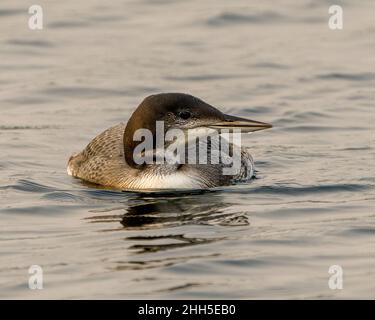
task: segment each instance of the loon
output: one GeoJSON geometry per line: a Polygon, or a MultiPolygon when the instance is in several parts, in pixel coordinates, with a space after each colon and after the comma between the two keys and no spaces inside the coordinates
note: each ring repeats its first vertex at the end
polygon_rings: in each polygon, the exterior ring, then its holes
{"type": "MultiPolygon", "coordinates": [[[[252,157],[243,147],[227,142],[230,147],[229,152],[240,152],[240,170],[233,175],[223,174],[223,168],[228,166],[222,162],[190,163],[159,163],[155,162],[139,164],[134,160],[134,154],[141,141],[134,139],[137,129],[148,129],[155,137],[156,131],[156,121],[162,121],[165,125],[165,132],[170,129],[179,129],[184,131],[205,129],[217,132],[224,129],[239,129],[243,132],[251,132],[271,128],[270,124],[229,115],[223,113],[207,103],[189,94],[177,93],[161,93],[146,97],[134,111],[127,123],[120,123],[106,130],[94,138],[83,151],[70,157],[67,168],[68,174],[85,181],[113,189],[134,191],[172,189],[206,189],[233,184],[238,181],[248,181],[254,177],[254,165],[252,157]]],[[[156,147],[154,144],[151,151],[155,152],[156,147]]],[[[201,144],[200,139],[194,141],[201,144]]],[[[208,145],[208,149],[213,147],[208,145]]]]}

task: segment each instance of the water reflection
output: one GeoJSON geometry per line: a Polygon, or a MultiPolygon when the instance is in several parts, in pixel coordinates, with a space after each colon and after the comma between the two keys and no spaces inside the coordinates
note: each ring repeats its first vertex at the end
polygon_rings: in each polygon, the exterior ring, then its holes
{"type": "Polygon", "coordinates": [[[164,236],[166,235],[154,236],[141,236],[127,237],[126,240],[132,240],[137,242],[164,240],[173,240],[175,242],[159,244],[161,243],[151,244],[135,244],[129,247],[129,249],[133,250],[137,253],[157,252],[171,249],[180,248],[196,245],[202,244],[206,244],[214,242],[225,239],[225,237],[219,238],[206,238],[188,237],[182,234],[178,234],[174,235],[170,235],[164,236]]]}
{"type": "MultiPolygon", "coordinates": [[[[190,247],[210,244],[227,239],[228,234],[220,229],[210,229],[210,233],[198,227],[202,225],[216,227],[245,226],[249,224],[248,218],[245,213],[231,211],[232,204],[225,202],[219,192],[204,192],[206,193],[194,194],[146,195],[139,194],[129,198],[119,206],[94,212],[95,214],[85,219],[93,223],[98,223],[112,227],[99,230],[103,232],[126,231],[124,240],[128,243],[127,251],[131,254],[124,260],[116,261],[114,270],[122,270],[126,269],[133,270],[146,269],[172,265],[200,257],[196,250],[185,250],[190,247]]],[[[211,252],[212,256],[220,255],[220,252],[211,252]]]]}
{"type": "MultiPolygon", "coordinates": [[[[248,217],[244,214],[240,212],[233,212],[229,210],[233,205],[223,201],[223,197],[217,192],[207,192],[198,194],[190,193],[192,194],[164,195],[145,195],[139,194],[127,199],[127,201],[120,206],[110,208],[98,211],[90,211],[98,214],[86,218],[92,222],[101,223],[111,223],[117,221],[122,225],[121,229],[132,230],[145,230],[172,227],[186,225],[196,225],[200,224],[229,226],[248,225],[248,217]]],[[[111,230],[105,229],[106,232],[111,230]]]]}

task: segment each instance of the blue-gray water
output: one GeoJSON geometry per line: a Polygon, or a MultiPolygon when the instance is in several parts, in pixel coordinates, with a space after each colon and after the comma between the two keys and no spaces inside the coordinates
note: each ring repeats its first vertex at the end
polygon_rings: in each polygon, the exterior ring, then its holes
{"type": "Polygon", "coordinates": [[[254,1],[98,1],[38,1],[44,10],[44,30],[31,32],[27,27],[29,1],[6,1],[0,7],[0,298],[354,298],[375,298],[375,130],[375,3],[371,1],[334,1],[344,8],[344,30],[328,29],[328,11],[331,1],[254,1]],[[71,153],[81,150],[97,133],[127,118],[141,100],[149,94],[169,91],[191,93],[226,112],[272,123],[275,128],[243,137],[256,162],[257,179],[248,184],[210,192],[156,196],[96,189],[66,175],[66,162],[71,153]],[[28,267],[37,264],[44,270],[44,290],[28,290],[28,267]],[[328,267],[339,264],[344,270],[344,289],[332,291],[328,286],[328,267]]]}

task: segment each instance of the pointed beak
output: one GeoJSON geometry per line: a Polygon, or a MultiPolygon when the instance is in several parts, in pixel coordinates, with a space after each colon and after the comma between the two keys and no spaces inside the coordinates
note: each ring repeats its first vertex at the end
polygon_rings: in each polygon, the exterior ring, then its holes
{"type": "Polygon", "coordinates": [[[252,120],[234,116],[228,115],[224,115],[224,120],[222,121],[213,123],[209,125],[210,128],[219,130],[222,129],[241,129],[241,132],[247,133],[267,129],[272,127],[272,125],[267,123],[252,120]]]}

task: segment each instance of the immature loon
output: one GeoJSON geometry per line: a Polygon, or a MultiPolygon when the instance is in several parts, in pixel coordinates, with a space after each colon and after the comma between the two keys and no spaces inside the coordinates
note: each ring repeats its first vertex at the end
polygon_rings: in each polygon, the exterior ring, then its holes
{"type": "MultiPolygon", "coordinates": [[[[232,184],[237,181],[247,181],[253,177],[253,161],[251,155],[243,148],[230,143],[226,139],[232,153],[239,150],[240,158],[240,171],[233,175],[223,174],[223,169],[228,164],[208,162],[204,163],[160,163],[156,162],[139,164],[134,161],[134,153],[141,142],[133,137],[138,129],[148,129],[155,136],[157,130],[156,121],[162,121],[165,125],[164,131],[175,128],[186,131],[191,130],[208,129],[216,132],[225,129],[239,129],[243,132],[251,132],[271,128],[270,124],[227,115],[196,97],[187,94],[177,93],[162,93],[146,97],[133,113],[127,123],[121,123],[104,131],[92,140],[83,151],[70,157],[67,168],[68,174],[86,181],[111,188],[125,190],[196,189],[204,189],[232,184]]],[[[157,145],[153,144],[154,152],[157,145]]],[[[201,143],[199,139],[194,141],[201,143]]],[[[209,144],[208,149],[212,148],[209,144]]]]}

